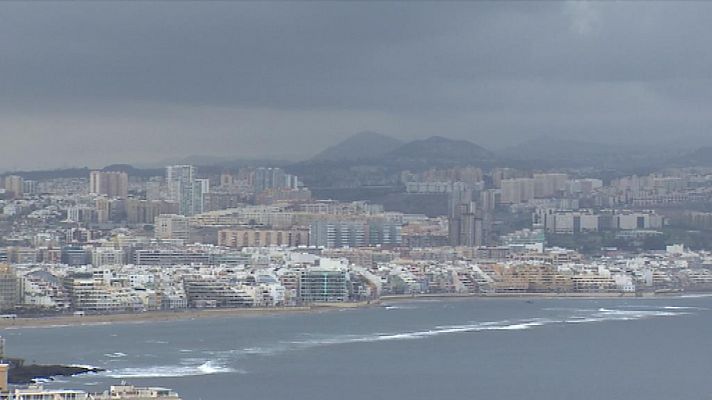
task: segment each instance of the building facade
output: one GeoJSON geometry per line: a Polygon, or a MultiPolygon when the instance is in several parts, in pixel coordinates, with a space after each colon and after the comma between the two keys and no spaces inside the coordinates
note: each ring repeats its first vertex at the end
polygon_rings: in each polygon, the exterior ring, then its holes
{"type": "Polygon", "coordinates": [[[247,247],[289,246],[292,247],[309,245],[309,230],[304,228],[280,229],[256,228],[244,228],[242,229],[228,229],[220,230],[218,234],[218,245],[228,247],[238,248],[247,247]]]}
{"type": "Polygon", "coordinates": [[[100,195],[104,195],[110,198],[126,198],[128,195],[128,174],[124,172],[112,171],[90,171],[90,185],[89,190],[91,194],[100,195]]]}

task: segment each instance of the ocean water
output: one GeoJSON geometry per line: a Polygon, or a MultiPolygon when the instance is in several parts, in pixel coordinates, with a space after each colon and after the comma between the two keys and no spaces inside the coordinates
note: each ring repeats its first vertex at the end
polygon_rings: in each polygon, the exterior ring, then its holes
{"type": "Polygon", "coordinates": [[[7,340],[7,354],[38,362],[89,365],[107,369],[105,373],[63,379],[44,386],[100,390],[124,380],[132,384],[171,387],[186,399],[314,400],[413,399],[662,399],[712,399],[712,296],[687,296],[676,298],[636,299],[492,299],[426,300],[393,303],[371,308],[310,313],[68,327],[9,329],[0,332],[7,340]]]}

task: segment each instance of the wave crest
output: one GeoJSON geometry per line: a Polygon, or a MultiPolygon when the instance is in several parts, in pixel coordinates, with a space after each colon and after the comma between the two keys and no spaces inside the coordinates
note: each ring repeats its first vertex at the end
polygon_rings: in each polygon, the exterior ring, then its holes
{"type": "Polygon", "coordinates": [[[120,369],[108,371],[104,374],[112,378],[159,378],[193,376],[208,375],[224,373],[241,372],[241,371],[230,368],[215,361],[207,361],[201,364],[188,366],[178,365],[140,367],[133,367],[120,369]]]}

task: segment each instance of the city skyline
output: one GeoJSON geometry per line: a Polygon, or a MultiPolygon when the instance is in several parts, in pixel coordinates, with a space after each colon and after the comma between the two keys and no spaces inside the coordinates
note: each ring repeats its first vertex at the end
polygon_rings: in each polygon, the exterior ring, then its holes
{"type": "Polygon", "coordinates": [[[106,400],[283,399],[303,400],[422,399],[598,399],[697,400],[711,394],[712,256],[712,56],[710,50],[712,2],[504,1],[0,1],[0,399],[106,400]]]}

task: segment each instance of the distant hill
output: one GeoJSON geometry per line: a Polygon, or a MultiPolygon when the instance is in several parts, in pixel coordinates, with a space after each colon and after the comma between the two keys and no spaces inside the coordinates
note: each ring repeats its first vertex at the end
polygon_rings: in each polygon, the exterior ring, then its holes
{"type": "Polygon", "coordinates": [[[194,155],[181,158],[168,158],[156,162],[135,164],[135,167],[141,169],[163,169],[167,166],[172,165],[192,165],[198,168],[198,172],[217,171],[219,172],[225,169],[236,169],[242,167],[249,167],[272,166],[276,167],[289,165],[295,162],[288,159],[276,158],[256,158],[252,159],[246,158],[237,158],[222,156],[211,156],[194,155]]]}
{"type": "Polygon", "coordinates": [[[466,140],[456,140],[438,136],[434,136],[426,139],[409,142],[386,154],[380,161],[381,165],[385,166],[393,171],[407,170],[420,171],[432,168],[449,168],[457,166],[476,166],[485,167],[493,165],[496,161],[496,157],[494,153],[478,145],[466,140]]]}
{"type": "Polygon", "coordinates": [[[503,162],[514,167],[528,168],[592,167],[599,168],[628,169],[654,166],[661,160],[658,154],[651,148],[641,146],[604,144],[573,139],[568,139],[545,136],[541,136],[496,152],[503,162]]]}
{"type": "MultiPolygon", "coordinates": [[[[426,139],[414,141],[399,145],[387,152],[383,151],[385,146],[370,145],[364,148],[359,158],[351,157],[342,157],[338,159],[321,159],[317,158],[290,165],[286,170],[301,177],[309,188],[357,187],[384,187],[400,185],[400,172],[404,170],[420,171],[432,168],[447,168],[457,166],[486,166],[494,164],[495,158],[493,153],[473,143],[463,140],[455,140],[437,136],[426,139]]],[[[345,153],[349,146],[343,146],[341,151],[345,153]]],[[[375,143],[366,140],[359,143],[375,143]]],[[[330,151],[331,155],[340,153],[330,151]]]]}
{"type": "Polygon", "coordinates": [[[130,176],[147,178],[148,177],[160,176],[164,175],[165,171],[163,168],[149,168],[141,169],[128,164],[115,164],[104,167],[100,170],[107,172],[125,172],[130,176]]]}
{"type": "Polygon", "coordinates": [[[70,168],[47,170],[25,171],[13,171],[2,174],[2,176],[13,175],[17,175],[29,180],[37,180],[63,178],[75,178],[88,177],[90,172],[88,168],[84,167],[70,168]]]}
{"type": "MultiPolygon", "coordinates": [[[[92,169],[86,167],[69,168],[46,170],[22,171],[16,171],[8,172],[4,174],[0,174],[0,176],[13,175],[18,175],[29,180],[40,180],[64,178],[88,178],[92,169]]],[[[129,176],[146,178],[156,176],[160,176],[164,174],[164,169],[140,169],[127,164],[115,164],[99,169],[103,171],[109,171],[126,172],[129,176]]]]}
{"type": "Polygon", "coordinates": [[[434,164],[471,164],[475,165],[484,162],[489,162],[495,159],[494,154],[488,150],[474,143],[464,140],[456,140],[438,136],[434,136],[426,139],[409,142],[386,154],[386,157],[404,160],[408,160],[428,162],[434,164]]]}
{"type": "Polygon", "coordinates": [[[316,155],[309,161],[348,161],[372,159],[379,158],[401,146],[403,142],[395,138],[382,134],[374,132],[361,132],[351,136],[344,140],[334,145],[327,148],[316,155]]]}
{"type": "Polygon", "coordinates": [[[704,146],[684,155],[677,160],[676,159],[675,165],[684,166],[712,166],[712,146],[704,146]]]}
{"type": "Polygon", "coordinates": [[[508,159],[531,160],[543,159],[546,160],[567,160],[605,156],[611,154],[620,153],[625,150],[620,147],[611,145],[595,143],[570,139],[565,139],[546,136],[540,136],[498,151],[499,155],[508,159]]]}

